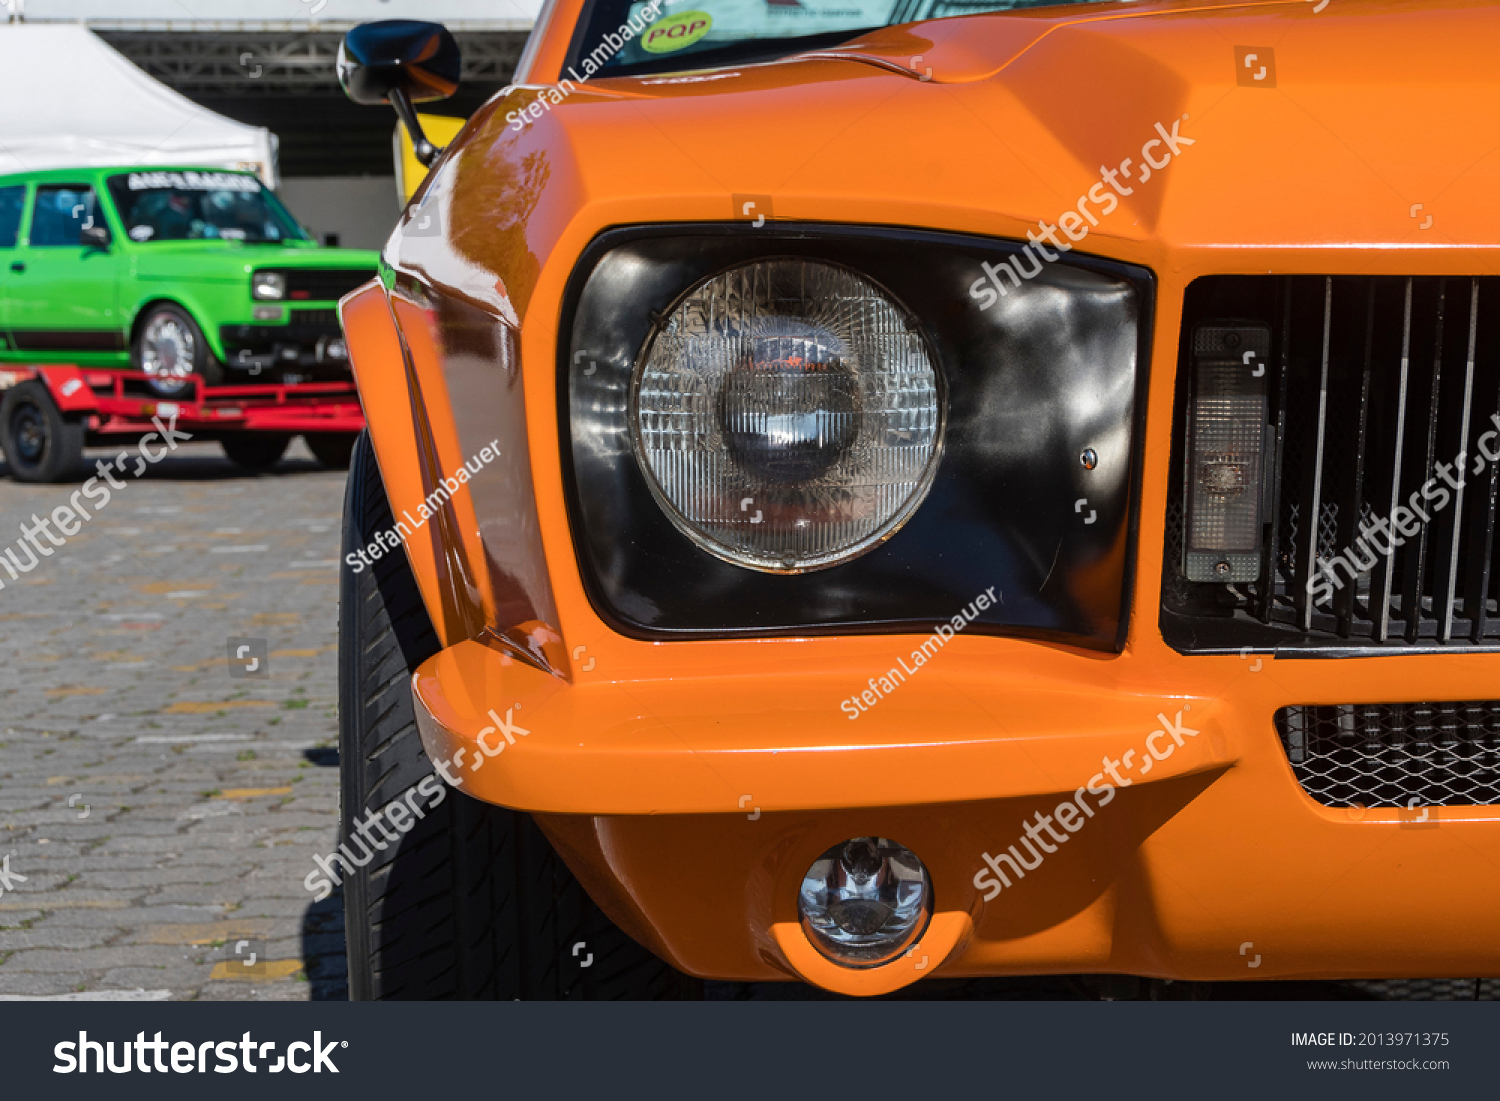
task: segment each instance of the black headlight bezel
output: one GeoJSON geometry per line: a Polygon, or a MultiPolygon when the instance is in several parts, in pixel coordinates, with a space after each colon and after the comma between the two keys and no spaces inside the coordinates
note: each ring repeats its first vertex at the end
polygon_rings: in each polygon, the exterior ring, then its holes
{"type": "MultiPolygon", "coordinates": [[[[1146,390],[1154,303],[1154,276],[1145,268],[1074,254],[1046,267],[1028,289],[1081,288],[1133,298],[1134,342],[1114,326],[1115,359],[1129,352],[1129,364],[1072,366],[1085,379],[1050,378],[1053,365],[1026,359],[1032,348],[1008,349],[1022,364],[1013,373],[1026,391],[1018,401],[1059,440],[1043,454],[995,458],[1007,446],[992,427],[999,365],[972,363],[974,332],[997,338],[1000,310],[982,311],[967,291],[985,260],[1002,262],[1023,249],[1014,242],[903,228],[797,224],[700,223],[635,226],[605,230],[584,249],[565,290],[559,326],[557,392],[564,496],[584,589],[597,614],[617,632],[649,640],[921,631],[948,621],[992,584],[1003,599],[967,627],[970,632],[1043,638],[1101,651],[1124,646],[1134,566],[1146,390]],[[948,391],[947,449],[929,497],[891,538],[854,560],[803,575],[762,574],[718,559],[694,544],[660,509],[633,454],[623,411],[610,403],[611,386],[627,396],[636,357],[659,321],[688,288],[724,267],[774,256],[800,256],[849,266],[892,292],[922,331],[948,391]],[[1085,433],[1056,392],[1069,383],[1110,391],[1104,419],[1116,439],[1114,470],[1090,471],[1079,460],[1104,429],[1093,422],[1085,433]],[[638,259],[628,290],[589,288],[605,260],[638,259]],[[1085,565],[1097,574],[1102,561],[1120,585],[1069,585],[1085,565]],[[955,420],[977,432],[953,459],[955,420]],[[993,495],[998,485],[1010,496],[1011,513],[1002,517],[993,495]],[[1073,508],[1075,496],[1089,499],[1088,516],[1073,508]],[[624,441],[613,438],[613,416],[625,431],[624,441]]],[[[1104,325],[1086,334],[1096,342],[1111,339],[1104,325]]]]}

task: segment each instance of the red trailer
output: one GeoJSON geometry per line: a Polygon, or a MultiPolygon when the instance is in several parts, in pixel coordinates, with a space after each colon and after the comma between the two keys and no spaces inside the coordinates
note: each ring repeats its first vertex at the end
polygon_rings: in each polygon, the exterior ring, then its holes
{"type": "Polygon", "coordinates": [[[82,473],[82,451],[85,446],[108,446],[140,439],[157,430],[156,418],[198,441],[217,439],[230,459],[247,470],[263,470],[275,464],[295,436],[302,435],[316,457],[327,466],[346,467],[354,440],[365,424],[354,382],[208,386],[194,376],[180,393],[167,400],[153,390],[144,372],[55,365],[0,367],[0,446],[12,477],[25,482],[65,482],[82,473]]]}

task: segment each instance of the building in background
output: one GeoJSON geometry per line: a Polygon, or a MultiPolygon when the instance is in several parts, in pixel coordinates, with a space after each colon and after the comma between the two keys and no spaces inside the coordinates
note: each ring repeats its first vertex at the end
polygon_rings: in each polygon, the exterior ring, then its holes
{"type": "MultiPolygon", "coordinates": [[[[464,51],[464,86],[452,100],[423,109],[466,117],[510,80],[541,0],[24,0],[25,22],[81,21],[148,74],[210,110],[244,123],[267,128],[278,136],[282,196],[317,238],[355,248],[383,246],[400,208],[393,169],[393,115],[351,104],[339,90],[334,63],[342,33],[359,22],[400,18],[440,21],[453,30],[464,51]]],[[[0,20],[19,13],[20,3],[0,0],[0,20]]]]}

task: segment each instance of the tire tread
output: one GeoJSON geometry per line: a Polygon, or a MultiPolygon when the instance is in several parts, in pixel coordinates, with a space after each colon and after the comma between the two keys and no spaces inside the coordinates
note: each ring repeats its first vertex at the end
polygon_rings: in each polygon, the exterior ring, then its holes
{"type": "MultiPolygon", "coordinates": [[[[701,985],[677,972],[627,937],[596,908],[529,815],[479,802],[450,786],[443,801],[423,816],[403,838],[346,877],[344,898],[352,999],[609,999],[701,996],[701,985]],[[595,957],[589,969],[574,965],[570,947],[583,940],[595,957]]],[[[358,573],[346,569],[341,577],[340,650],[341,842],[348,843],[354,821],[404,795],[435,772],[419,740],[409,688],[411,671],[441,648],[403,554],[391,554],[358,573]]],[[[394,525],[367,435],[362,434],[354,447],[346,496],[344,554],[394,525]]]]}

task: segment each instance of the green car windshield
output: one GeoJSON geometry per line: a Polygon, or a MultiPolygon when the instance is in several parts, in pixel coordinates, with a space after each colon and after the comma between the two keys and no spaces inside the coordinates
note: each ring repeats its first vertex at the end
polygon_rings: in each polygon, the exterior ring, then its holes
{"type": "Polygon", "coordinates": [[[629,75],[767,60],[844,41],[879,27],[931,19],[1033,8],[1070,6],[1088,0],[677,0],[673,2],[641,0],[594,0],[570,51],[568,76],[577,79],[598,75],[629,75]]]}
{"type": "Polygon", "coordinates": [[[310,240],[281,203],[252,176],[226,172],[188,171],[146,171],[112,176],[108,181],[110,193],[130,240],[140,243],[167,241],[220,240],[257,244],[280,244],[290,240],[310,240]]]}

